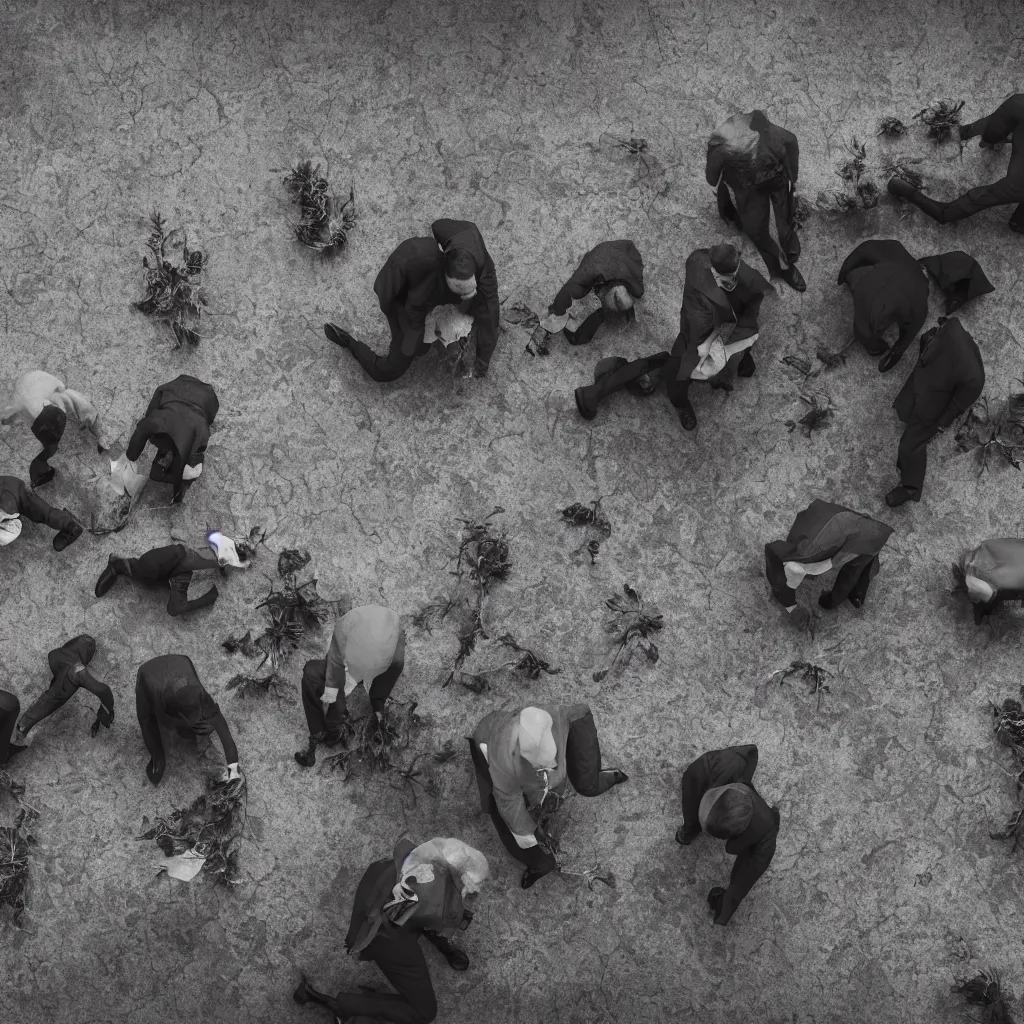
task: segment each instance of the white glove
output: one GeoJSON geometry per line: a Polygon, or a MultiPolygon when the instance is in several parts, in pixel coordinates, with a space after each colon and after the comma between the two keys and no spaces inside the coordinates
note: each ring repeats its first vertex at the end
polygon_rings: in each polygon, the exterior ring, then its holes
{"type": "Polygon", "coordinates": [[[332,704],[336,702],[338,695],[338,689],[333,687],[326,687],[321,698],[321,702],[324,704],[332,704]]]}
{"type": "Polygon", "coordinates": [[[241,778],[241,775],[238,763],[237,762],[227,765],[222,781],[225,782],[236,780],[241,778]]]}

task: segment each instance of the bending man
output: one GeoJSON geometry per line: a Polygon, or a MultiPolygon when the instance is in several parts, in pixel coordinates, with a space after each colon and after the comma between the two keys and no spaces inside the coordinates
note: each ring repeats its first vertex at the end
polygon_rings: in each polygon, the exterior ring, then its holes
{"type": "Polygon", "coordinates": [[[807,610],[798,604],[795,591],[807,576],[823,575],[833,569],[839,570],[831,590],[822,592],[817,601],[822,608],[834,609],[847,599],[857,609],[863,605],[872,578],[879,570],[878,555],[893,531],[890,527],[868,516],[838,504],[816,499],[798,514],[785,540],[765,544],[766,575],[773,594],[798,626],[805,624],[809,617],[807,610]]]}
{"type": "Polygon", "coordinates": [[[713,887],[706,898],[714,914],[714,924],[726,925],[743,899],[769,866],[774,856],[780,821],[778,809],[769,806],[757,792],[752,782],[758,761],[758,751],[755,744],[705,752],[686,769],[682,782],[682,796],[684,824],[676,833],[676,840],[687,846],[703,831],[716,838],[726,840],[726,852],[736,856],[728,888],[713,887]]]}
{"type": "Polygon", "coordinates": [[[407,372],[414,358],[429,351],[431,346],[424,340],[426,316],[439,305],[456,305],[462,313],[472,316],[476,351],[473,376],[485,377],[497,343],[500,309],[495,268],[478,228],[472,222],[442,219],[432,223],[432,236],[409,239],[401,243],[389,257],[374,283],[374,289],[392,334],[387,356],[379,356],[369,347],[338,326],[330,323],[324,325],[325,336],[340,347],[348,349],[370,377],[377,382],[392,382],[407,372]]]}
{"type": "Polygon", "coordinates": [[[526,868],[520,882],[524,890],[558,867],[554,856],[540,844],[546,837],[535,821],[548,795],[563,796],[569,783],[583,796],[596,797],[629,778],[619,769],[602,769],[598,736],[590,708],[585,704],[526,707],[520,711],[494,711],[481,720],[469,741],[483,810],[489,814],[506,850],[526,868]]]}
{"type": "Polygon", "coordinates": [[[45,525],[56,531],[52,544],[55,551],[62,551],[81,536],[84,528],[67,509],[57,510],[27,487],[21,479],[9,476],[0,476],[0,547],[9,545],[19,537],[22,531],[21,516],[33,523],[45,525]]]}
{"type": "Polygon", "coordinates": [[[173,484],[172,503],[180,503],[189,484],[201,474],[210,435],[210,428],[219,409],[219,402],[214,387],[189,375],[180,375],[176,379],[157,388],[150,402],[145,416],[136,426],[125,453],[129,462],[136,463],[147,443],[152,443],[159,452],[151,467],[150,480],[164,482],[173,484]]]}
{"type": "Polygon", "coordinates": [[[1007,141],[1011,142],[1011,154],[1005,177],[994,183],[974,188],[953,201],[944,203],[927,197],[920,191],[898,177],[891,178],[888,183],[888,192],[906,200],[940,223],[952,223],[972,216],[986,209],[1007,205],[1017,205],[1008,224],[1014,232],[1024,233],[1024,92],[1009,96],[992,114],[971,124],[960,126],[960,140],[965,140],[981,135],[981,148],[992,148],[1007,141]]]}
{"type": "Polygon", "coordinates": [[[238,751],[226,722],[217,704],[204,688],[190,659],[183,655],[163,655],[145,662],[138,670],[136,685],[137,716],[150,760],[146,768],[147,777],[156,786],[161,781],[166,767],[166,761],[161,727],[172,730],[183,736],[205,737],[216,731],[221,742],[227,764],[225,779],[239,779],[238,751]]]}
{"type": "Polygon", "coordinates": [[[352,609],[337,621],[326,658],[307,661],[304,667],[301,684],[302,700],[309,732],[307,751],[294,753],[296,761],[304,767],[314,766],[316,745],[334,746],[343,739],[342,727],[347,718],[346,699],[360,683],[367,687],[371,709],[380,722],[385,704],[404,668],[405,636],[397,612],[381,606],[371,605],[352,609]]]}
{"type": "Polygon", "coordinates": [[[34,458],[30,466],[30,481],[33,487],[42,486],[53,479],[55,472],[48,462],[56,453],[64,432],[68,416],[74,416],[83,428],[89,429],[97,441],[97,449],[101,454],[108,447],[98,411],[86,395],[68,388],[58,377],[38,369],[24,374],[16,382],[13,397],[0,413],[0,423],[9,424],[19,419],[29,422],[31,431],[43,446],[43,450],[34,458]]]}
{"type": "Polygon", "coordinates": [[[986,540],[969,552],[965,552],[960,564],[963,570],[963,583],[973,607],[974,621],[978,625],[1005,602],[1024,600],[1024,540],[1012,538],[986,540]]]}

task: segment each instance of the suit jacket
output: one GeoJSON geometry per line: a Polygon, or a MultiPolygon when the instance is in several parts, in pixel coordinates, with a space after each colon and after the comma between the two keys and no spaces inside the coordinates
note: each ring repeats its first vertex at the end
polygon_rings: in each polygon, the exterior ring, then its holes
{"type": "Polygon", "coordinates": [[[722,179],[734,190],[741,191],[754,187],[770,190],[797,183],[799,171],[799,147],[797,138],[793,133],[772,123],[761,110],[736,114],[721,125],[712,136],[707,148],[706,179],[709,185],[717,186],[722,179]],[[753,133],[757,135],[756,143],[752,148],[747,143],[753,133]]]}
{"type": "Polygon", "coordinates": [[[472,222],[449,219],[439,219],[432,224],[432,234],[444,252],[459,250],[469,253],[476,266],[477,293],[468,311],[475,321],[477,336],[477,367],[485,371],[496,346],[500,324],[500,304],[495,266],[487,250],[479,229],[472,222]]]}
{"type": "Polygon", "coordinates": [[[710,336],[714,329],[726,323],[735,322],[736,326],[730,340],[734,342],[750,337],[758,332],[758,316],[763,296],[773,290],[768,281],[756,270],[741,260],[736,288],[729,295],[718,286],[711,272],[710,249],[699,249],[690,254],[686,262],[683,298],[680,316],[680,330],[672,350],[672,357],[680,360],[676,380],[688,379],[699,361],[698,346],[710,336]],[[735,301],[739,313],[732,308],[735,301]]]}
{"type": "Polygon", "coordinates": [[[411,357],[420,343],[426,317],[437,305],[458,304],[461,299],[446,286],[443,264],[443,255],[433,237],[418,237],[402,241],[391,254],[378,274],[373,286],[382,312],[388,317],[397,316],[403,328],[402,354],[411,357]]]}
{"type": "Polygon", "coordinates": [[[24,507],[33,497],[32,493],[22,479],[12,476],[0,475],[0,509],[10,514],[21,513],[24,507]]]}
{"type": "Polygon", "coordinates": [[[964,328],[958,318],[954,316],[921,337],[921,357],[893,404],[902,423],[946,428],[975,403],[981,395],[986,379],[980,350],[972,337],[964,328]]]}
{"type": "MultiPolygon", "coordinates": [[[[480,793],[482,809],[486,812],[492,795],[502,818],[510,830],[517,835],[532,835],[537,827],[529,808],[538,808],[542,802],[544,791],[543,778],[534,767],[521,756],[515,736],[521,709],[509,711],[495,711],[484,717],[474,731],[472,739],[477,745],[486,744],[491,790],[480,793]]],[[[549,790],[559,795],[565,792],[567,783],[566,746],[570,725],[590,712],[589,705],[534,705],[550,714],[553,721],[552,732],[556,747],[556,768],[548,773],[549,790]]]]}
{"type": "Polygon", "coordinates": [[[964,565],[966,573],[990,585],[996,592],[1017,591],[1024,591],[1024,540],[1016,538],[1001,538],[984,541],[969,553],[964,565]]]}
{"type": "Polygon", "coordinates": [[[946,310],[947,316],[970,300],[995,290],[981,267],[973,257],[961,250],[955,250],[950,252],[922,258],[919,261],[934,278],[947,299],[946,310]]]}
{"type": "Polygon", "coordinates": [[[756,745],[743,745],[707,751],[689,765],[685,772],[682,790],[682,805],[684,824],[689,827],[699,827],[699,808],[701,800],[708,790],[731,783],[743,783],[754,789],[753,778],[758,762],[758,749],[756,745]]]}
{"type": "Polygon", "coordinates": [[[835,569],[860,556],[874,557],[881,551],[892,532],[892,528],[877,520],[838,504],[816,499],[798,514],[785,540],[765,544],[766,575],[774,595],[784,606],[789,607],[796,603],[795,591],[787,584],[784,565],[788,561],[811,563],[831,559],[835,569]]]}
{"type": "Polygon", "coordinates": [[[623,284],[635,299],[643,298],[644,291],[642,258],[634,243],[630,240],[615,240],[601,242],[587,253],[570,279],[561,289],[548,309],[549,313],[559,315],[566,313],[574,301],[582,298],[590,291],[595,291],[608,285],[623,284]]]}
{"type": "Polygon", "coordinates": [[[49,652],[48,661],[52,679],[48,693],[62,700],[67,700],[80,688],[84,688],[95,695],[109,712],[114,712],[114,699],[110,687],[93,676],[86,666],[91,659],[95,650],[95,646],[91,638],[78,637],[64,645],[49,652]]]}
{"type": "Polygon", "coordinates": [[[854,300],[854,335],[860,343],[867,345],[893,323],[899,325],[900,332],[893,349],[893,355],[901,356],[924,324],[928,311],[928,284],[926,275],[917,260],[896,240],[868,240],[857,246],[845,260],[839,273],[839,284],[849,283],[854,300]]]}
{"type": "Polygon", "coordinates": [[[194,467],[203,463],[210,435],[210,428],[219,409],[219,401],[213,386],[188,375],[181,375],[176,379],[157,388],[148,406],[146,415],[136,426],[126,450],[127,458],[132,461],[138,459],[148,442],[152,441],[159,450],[171,449],[173,458],[165,478],[180,485],[186,465],[194,467]]]}
{"type": "Polygon", "coordinates": [[[238,763],[238,752],[230,732],[217,704],[204,688],[190,659],[183,655],[167,655],[154,658],[142,664],[137,672],[136,689],[137,715],[147,749],[155,764],[162,765],[164,761],[164,750],[159,726],[177,730],[187,727],[200,736],[215,730],[221,741],[227,764],[238,763]]]}
{"type": "Polygon", "coordinates": [[[780,821],[777,811],[772,810],[751,785],[754,808],[750,823],[743,833],[726,841],[726,853],[737,856],[731,873],[729,885],[722,900],[721,908],[715,919],[716,924],[725,925],[759,877],[767,870],[774,856],[780,821]]]}

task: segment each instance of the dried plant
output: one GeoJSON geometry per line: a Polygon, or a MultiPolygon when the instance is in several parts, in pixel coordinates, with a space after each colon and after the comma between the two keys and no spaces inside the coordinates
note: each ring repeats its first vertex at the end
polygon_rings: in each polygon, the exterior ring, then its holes
{"type": "MultiPolygon", "coordinates": [[[[1013,761],[1013,774],[1018,803],[1024,790],[1024,710],[1019,700],[1007,698],[1001,705],[991,705],[995,721],[993,729],[998,741],[1010,750],[1013,761]]],[[[994,839],[1014,839],[1014,852],[1021,840],[1024,829],[1024,808],[1019,807],[1004,829],[990,836],[994,839]]],[[[1019,693],[1024,700],[1024,686],[1019,693]]]]}
{"type": "Polygon", "coordinates": [[[1007,1004],[1007,999],[1002,991],[1000,977],[995,970],[988,969],[980,971],[970,978],[956,982],[950,991],[964,996],[968,1004],[984,1006],[985,1011],[981,1021],[985,1024],[1016,1024],[1007,1004]]]}
{"type": "Polygon", "coordinates": [[[816,210],[827,213],[847,213],[857,210],[870,209],[878,205],[880,191],[875,181],[866,173],[867,163],[867,147],[854,136],[846,146],[846,158],[836,166],[836,174],[845,183],[843,187],[826,189],[819,192],[815,205],[816,210]]]}
{"type": "Polygon", "coordinates": [[[1005,402],[992,408],[986,398],[982,398],[969,409],[961,421],[955,435],[955,440],[961,451],[974,453],[979,465],[979,476],[988,468],[993,457],[999,458],[1019,471],[1024,460],[1024,393],[1011,394],[1005,402]]]}
{"type": "Polygon", "coordinates": [[[494,533],[490,520],[496,515],[503,514],[505,510],[501,506],[496,506],[482,522],[474,523],[468,520],[458,520],[463,524],[454,575],[459,576],[466,572],[477,585],[481,594],[485,594],[491,582],[507,580],[510,571],[509,548],[504,531],[499,534],[494,533]]]}
{"type": "Polygon", "coordinates": [[[519,326],[531,331],[539,325],[539,315],[524,303],[517,302],[509,305],[504,312],[503,316],[506,322],[514,326],[519,326]]]}
{"type": "Polygon", "coordinates": [[[284,183],[292,197],[292,201],[299,206],[301,215],[300,223],[294,227],[295,236],[300,243],[327,256],[333,256],[341,252],[347,242],[348,234],[356,224],[357,216],[354,204],[354,192],[351,188],[347,199],[343,203],[331,191],[328,183],[319,166],[307,160],[300,163],[284,178],[284,183]]]}
{"type": "Polygon", "coordinates": [[[225,782],[212,779],[207,782],[207,792],[197,797],[188,807],[174,810],[166,817],[159,817],[152,823],[144,816],[143,823],[144,833],[136,838],[141,841],[154,840],[167,857],[176,856],[190,851],[205,858],[202,871],[227,884],[237,884],[241,881],[238,859],[246,816],[246,783],[244,777],[225,782]]]}
{"type": "MultiPolygon", "coordinates": [[[[417,702],[400,702],[389,698],[380,721],[372,712],[356,722],[346,719],[342,732],[343,750],[325,758],[323,764],[329,771],[342,771],[346,782],[357,764],[364,764],[372,774],[386,774],[400,772],[396,759],[410,746],[411,735],[421,724],[421,718],[416,713],[417,702]]],[[[316,738],[311,737],[309,743],[310,764],[315,763],[316,738]]]]}
{"type": "Polygon", "coordinates": [[[200,343],[199,326],[202,307],[208,303],[200,279],[209,259],[208,254],[188,248],[186,233],[180,229],[168,230],[166,221],[157,211],[150,216],[150,233],[146,243],[151,255],[143,258],[146,294],[142,301],[134,303],[134,307],[145,315],[170,324],[176,339],[175,348],[180,348],[186,343],[194,348],[200,343]],[[175,254],[180,249],[180,258],[175,254]]]}
{"type": "Polygon", "coordinates": [[[882,166],[882,175],[888,179],[894,177],[905,182],[915,189],[922,189],[924,182],[923,176],[911,165],[921,163],[921,159],[901,156],[887,159],[882,166]]]}
{"type": "Polygon", "coordinates": [[[549,356],[551,351],[550,344],[551,335],[543,328],[538,325],[534,329],[530,340],[527,344],[524,351],[532,356],[549,356]]]}
{"type": "Polygon", "coordinates": [[[663,616],[655,605],[645,604],[637,590],[628,584],[623,585],[623,597],[617,594],[606,600],[605,604],[612,614],[604,623],[604,630],[613,636],[614,652],[609,668],[596,671],[592,674],[593,681],[599,682],[618,664],[625,665],[638,653],[643,654],[649,663],[656,663],[661,653],[651,637],[664,628],[663,616]]]}
{"type": "Polygon", "coordinates": [[[817,697],[816,709],[820,710],[821,697],[822,693],[830,693],[830,686],[824,681],[831,677],[831,673],[820,666],[806,661],[792,661],[788,667],[777,670],[769,677],[765,688],[773,683],[778,683],[781,687],[792,675],[799,675],[801,681],[807,684],[809,688],[809,695],[817,697]]]}
{"type": "Polygon", "coordinates": [[[890,115],[883,117],[878,121],[876,135],[881,137],[896,138],[904,136],[908,130],[907,125],[897,117],[890,115]]]}
{"type": "Polygon", "coordinates": [[[791,199],[790,214],[794,229],[799,231],[812,219],[815,209],[815,205],[802,194],[794,192],[791,199]]]}
{"type": "Polygon", "coordinates": [[[833,351],[820,346],[816,349],[815,358],[822,363],[825,369],[835,369],[845,364],[848,353],[855,343],[855,337],[851,336],[843,348],[837,351],[833,351]]]}
{"type": "Polygon", "coordinates": [[[793,432],[798,426],[804,430],[805,437],[810,438],[814,430],[825,429],[830,425],[834,415],[829,398],[825,397],[825,404],[820,403],[818,394],[801,394],[799,399],[810,407],[803,416],[796,420],[786,420],[785,424],[789,432],[793,432]]]}
{"type": "Polygon", "coordinates": [[[110,506],[98,513],[94,511],[91,515],[89,532],[94,535],[103,536],[119,532],[124,529],[129,521],[133,504],[133,498],[129,493],[124,493],[114,499],[110,506]]]}
{"type": "Polygon", "coordinates": [[[587,505],[583,505],[577,502],[559,511],[563,522],[573,526],[584,527],[588,533],[583,545],[591,558],[591,564],[595,564],[600,550],[601,539],[606,539],[611,535],[612,529],[611,524],[600,510],[601,497],[587,505]]]}
{"type": "Polygon", "coordinates": [[[589,890],[594,891],[597,883],[599,882],[613,889],[617,887],[617,881],[613,872],[605,870],[598,865],[590,868],[586,868],[581,871],[572,871],[560,867],[560,875],[581,877],[585,879],[589,890]]]}
{"type": "Polygon", "coordinates": [[[15,927],[21,927],[26,907],[28,886],[30,881],[30,847],[36,843],[33,831],[33,822],[39,818],[39,813],[24,801],[25,786],[13,778],[7,771],[0,769],[0,791],[8,794],[18,804],[18,812],[13,825],[0,827],[0,907],[9,907],[15,927]]]}
{"type": "Polygon", "coordinates": [[[955,134],[959,137],[959,127],[961,122],[960,113],[966,102],[962,100],[956,101],[946,99],[937,99],[914,115],[914,119],[921,121],[929,138],[936,144],[940,144],[948,140],[955,134]]]}
{"type": "Polygon", "coordinates": [[[867,154],[866,145],[861,143],[855,135],[845,147],[847,155],[841,164],[837,165],[836,172],[843,180],[854,183],[860,180],[866,168],[867,162],[867,154]]]}
{"type": "MultiPolygon", "coordinates": [[[[457,678],[460,684],[475,693],[480,694],[489,690],[489,678],[502,671],[509,670],[520,673],[529,679],[536,680],[543,674],[553,675],[560,673],[560,669],[554,666],[530,649],[521,645],[510,632],[493,639],[494,644],[513,653],[512,658],[477,672],[462,671],[461,665],[465,658],[461,658],[458,667],[453,670],[453,678],[457,678]]],[[[468,634],[461,639],[468,647],[466,657],[476,646],[477,634],[468,634]]]]}
{"type": "Polygon", "coordinates": [[[639,163],[643,165],[646,174],[650,174],[654,156],[646,139],[639,137],[632,136],[625,138],[606,132],[600,136],[599,143],[603,143],[606,139],[610,142],[612,150],[621,150],[629,156],[637,158],[639,163]]]}
{"type": "Polygon", "coordinates": [[[782,358],[781,362],[796,371],[805,381],[817,376],[821,371],[821,367],[815,368],[809,359],[799,355],[790,353],[782,358]]]}
{"type": "Polygon", "coordinates": [[[277,699],[283,699],[285,695],[278,687],[285,685],[276,671],[268,675],[260,677],[250,673],[240,673],[233,676],[226,684],[226,690],[235,690],[235,696],[239,698],[263,698],[271,696],[277,699]]]}

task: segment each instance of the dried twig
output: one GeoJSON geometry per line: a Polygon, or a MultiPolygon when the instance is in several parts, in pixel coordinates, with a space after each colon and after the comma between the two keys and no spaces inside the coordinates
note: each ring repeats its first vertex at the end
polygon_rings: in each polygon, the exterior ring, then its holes
{"type": "Polygon", "coordinates": [[[821,693],[830,693],[830,686],[824,681],[833,675],[820,666],[809,662],[801,661],[792,661],[787,668],[778,670],[772,673],[768,680],[767,686],[776,681],[781,687],[791,675],[799,674],[803,682],[809,685],[809,694],[817,698],[816,709],[820,711],[821,693]]]}
{"type": "Polygon", "coordinates": [[[904,136],[908,130],[907,125],[897,117],[890,115],[881,118],[877,125],[876,135],[881,137],[896,138],[904,136]]]}
{"type": "Polygon", "coordinates": [[[925,128],[927,136],[937,145],[949,140],[955,133],[959,137],[959,127],[961,122],[960,113],[966,102],[962,100],[955,101],[948,99],[937,99],[914,115],[914,119],[920,121],[925,128]]]}
{"type": "Polygon", "coordinates": [[[301,222],[294,227],[295,237],[304,245],[328,256],[336,255],[345,247],[349,233],[356,224],[357,216],[354,204],[354,192],[351,188],[347,199],[342,203],[331,191],[326,178],[321,172],[320,167],[307,160],[300,163],[284,178],[284,183],[301,212],[301,222]]]}
{"type": "Polygon", "coordinates": [[[867,161],[866,145],[853,137],[846,147],[847,156],[836,168],[836,174],[844,183],[843,187],[826,189],[819,192],[815,205],[816,210],[828,213],[846,213],[856,210],[873,208],[878,204],[880,193],[877,183],[866,173],[867,161]]]}
{"type": "MultiPolygon", "coordinates": [[[[998,741],[1010,750],[1013,760],[1013,773],[1017,798],[1019,806],[1024,793],[1024,708],[1019,700],[1008,698],[1000,705],[991,704],[994,720],[994,731],[998,741]]],[[[1014,843],[1012,851],[1014,853],[1024,836],[1024,807],[1019,807],[1002,830],[989,834],[994,839],[1013,839],[1014,843]]],[[[1019,693],[1024,700],[1024,686],[1019,693]]]]}
{"type": "MultiPolygon", "coordinates": [[[[346,782],[357,764],[364,764],[372,774],[398,774],[397,758],[410,745],[412,732],[421,725],[421,717],[415,714],[417,702],[400,702],[389,698],[381,721],[372,712],[354,724],[348,719],[344,728],[343,750],[324,759],[323,764],[329,771],[342,771],[346,782]]],[[[315,752],[316,740],[310,737],[310,752],[315,752]]]]}
{"type": "Polygon", "coordinates": [[[209,260],[208,254],[189,248],[184,230],[176,229],[168,231],[166,222],[157,211],[150,216],[150,234],[146,243],[151,255],[143,258],[146,294],[142,301],[134,303],[134,308],[146,315],[170,324],[176,339],[175,349],[187,344],[194,348],[200,343],[199,326],[202,307],[208,303],[200,278],[209,260]],[[180,262],[171,254],[181,248],[180,262]]]}
{"type": "Polygon", "coordinates": [[[652,638],[654,633],[661,631],[664,627],[663,616],[655,605],[646,605],[637,590],[628,584],[624,584],[622,597],[615,595],[605,601],[605,605],[612,613],[604,625],[605,632],[612,635],[615,647],[612,660],[608,667],[591,674],[594,682],[602,681],[617,663],[625,665],[638,653],[642,653],[651,664],[657,662],[661,654],[652,638]]]}
{"type": "Polygon", "coordinates": [[[239,698],[263,698],[269,696],[279,699],[284,699],[285,695],[278,687],[285,685],[276,671],[264,676],[260,677],[251,673],[240,673],[233,676],[226,684],[226,690],[235,690],[235,696],[239,698]]]}
{"type": "Polygon", "coordinates": [[[824,429],[830,425],[834,415],[829,397],[825,397],[825,405],[821,404],[818,394],[801,394],[799,399],[811,407],[799,420],[786,420],[785,424],[789,432],[793,432],[798,426],[804,430],[806,438],[810,438],[815,429],[824,429]]]}
{"type": "Polygon", "coordinates": [[[793,225],[796,230],[801,230],[812,217],[816,206],[801,193],[793,193],[790,211],[793,225]]]}
{"type": "Polygon", "coordinates": [[[137,840],[154,840],[167,857],[176,856],[189,851],[205,858],[202,871],[230,885],[241,882],[238,858],[246,815],[246,783],[244,777],[225,782],[212,779],[208,781],[207,792],[197,797],[187,808],[176,809],[151,824],[147,816],[143,820],[144,833],[137,840]]]}
{"type": "Polygon", "coordinates": [[[33,831],[33,822],[39,818],[39,812],[24,801],[25,786],[13,778],[7,771],[0,769],[0,792],[5,792],[16,801],[19,809],[13,825],[0,827],[0,907],[6,906],[10,909],[14,926],[21,927],[26,908],[27,892],[30,879],[30,847],[36,843],[33,831]]]}

